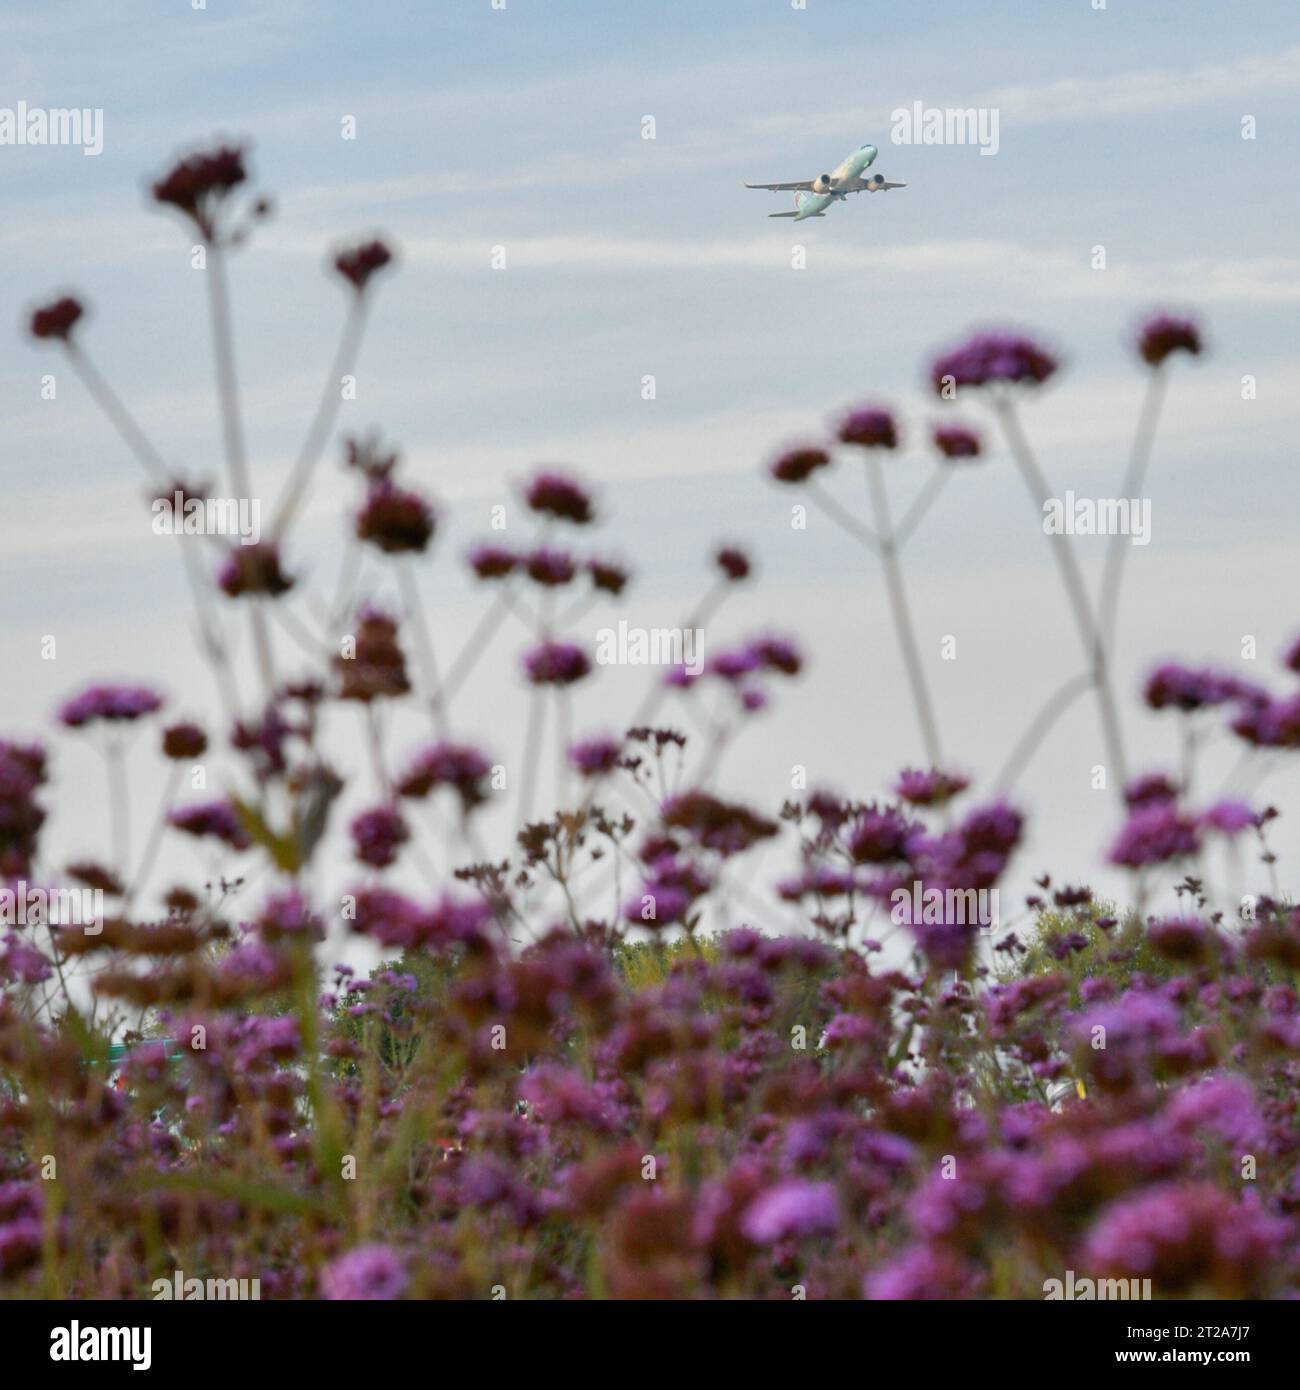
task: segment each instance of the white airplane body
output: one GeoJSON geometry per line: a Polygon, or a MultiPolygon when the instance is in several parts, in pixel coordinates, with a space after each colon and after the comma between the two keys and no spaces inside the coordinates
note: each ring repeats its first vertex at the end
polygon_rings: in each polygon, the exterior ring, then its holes
{"type": "Polygon", "coordinates": [[[908,186],[900,182],[888,182],[880,174],[864,178],[863,173],[876,159],[879,150],[874,145],[866,144],[857,149],[828,174],[822,174],[812,180],[771,183],[745,184],[747,188],[763,189],[773,191],[795,191],[795,211],[770,214],[768,217],[802,219],[825,216],[825,210],[838,201],[843,201],[849,193],[884,191],[908,186]]]}

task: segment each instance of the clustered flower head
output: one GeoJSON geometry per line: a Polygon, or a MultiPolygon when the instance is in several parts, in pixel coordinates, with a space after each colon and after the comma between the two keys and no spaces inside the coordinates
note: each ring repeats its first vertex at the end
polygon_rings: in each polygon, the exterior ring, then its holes
{"type": "Polygon", "coordinates": [[[932,431],[932,440],[939,453],[948,461],[954,461],[978,458],[982,451],[980,436],[973,430],[963,425],[935,425],[932,431]]]}
{"type": "Polygon", "coordinates": [[[887,410],[876,407],[864,407],[852,411],[843,418],[836,431],[836,436],[840,442],[867,448],[895,449],[898,445],[898,431],[893,415],[887,410]]]}
{"type": "Polygon", "coordinates": [[[106,685],[90,687],[66,702],[59,711],[59,721],[68,728],[81,728],[94,723],[124,724],[131,723],[157,711],[163,704],[161,696],[147,687],[128,685],[106,685]]]}
{"type": "Polygon", "coordinates": [[[814,472],[831,464],[830,455],[823,448],[812,446],[802,446],[786,451],[771,464],[770,472],[777,481],[789,484],[804,483],[814,472]]]}
{"type": "Polygon", "coordinates": [[[524,655],[524,668],[528,681],[534,685],[566,686],[576,683],[591,671],[590,659],[581,647],[571,642],[548,640],[538,644],[524,655]]]}
{"type": "Polygon", "coordinates": [[[358,539],[374,545],[386,554],[420,553],[425,550],[433,534],[435,524],[433,511],[427,501],[416,493],[398,486],[386,477],[370,483],[362,506],[356,515],[355,532],[358,539]]]}
{"type": "Polygon", "coordinates": [[[217,582],[222,591],[231,598],[254,596],[276,598],[291,590],[294,580],[282,570],[279,548],[270,542],[260,541],[252,545],[237,544],[231,547],[218,575],[217,582]]]}
{"type": "Polygon", "coordinates": [[[1160,314],[1149,319],[1142,327],[1139,337],[1138,349],[1143,361],[1153,367],[1159,366],[1174,352],[1182,351],[1197,356],[1202,350],[1201,334],[1196,324],[1189,319],[1179,318],[1166,314],[1160,314]]]}
{"type": "Polygon", "coordinates": [[[347,280],[358,294],[364,293],[372,277],[379,271],[390,264],[393,258],[392,253],[382,241],[372,240],[340,252],[335,258],[334,265],[339,274],[347,280]]]}
{"type": "Polygon", "coordinates": [[[1019,384],[1036,385],[1046,382],[1057,370],[1058,363],[1052,355],[1027,337],[1012,333],[982,333],[974,336],[957,348],[938,357],[931,366],[930,379],[935,391],[942,395],[951,387],[976,387],[1019,384]]]}
{"type": "Polygon", "coordinates": [[[80,301],[70,296],[65,296],[37,309],[32,313],[29,326],[32,336],[39,340],[55,340],[68,342],[74,327],[83,316],[84,308],[80,301]]]}
{"type": "Polygon", "coordinates": [[[548,470],[537,473],[528,483],[525,489],[525,501],[529,509],[537,513],[577,525],[585,525],[593,522],[594,514],[590,496],[582,486],[565,474],[548,470]]]}
{"type": "Polygon", "coordinates": [[[159,203],[176,208],[190,219],[205,239],[213,238],[217,230],[215,220],[217,210],[231,191],[247,179],[243,147],[222,145],[181,159],[161,178],[152,185],[152,197],[159,203]]]}

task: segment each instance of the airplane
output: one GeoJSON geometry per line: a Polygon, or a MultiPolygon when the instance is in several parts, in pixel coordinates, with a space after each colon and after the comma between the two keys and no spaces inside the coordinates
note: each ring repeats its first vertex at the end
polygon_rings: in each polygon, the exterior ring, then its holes
{"type": "Polygon", "coordinates": [[[863,178],[862,174],[876,159],[879,150],[873,144],[863,144],[830,173],[823,173],[813,180],[773,183],[744,184],[746,188],[776,191],[795,191],[795,211],[769,214],[772,218],[792,218],[798,220],[825,216],[825,210],[837,201],[843,201],[849,193],[866,191],[873,192],[905,187],[905,183],[887,181],[878,174],[863,178]]]}

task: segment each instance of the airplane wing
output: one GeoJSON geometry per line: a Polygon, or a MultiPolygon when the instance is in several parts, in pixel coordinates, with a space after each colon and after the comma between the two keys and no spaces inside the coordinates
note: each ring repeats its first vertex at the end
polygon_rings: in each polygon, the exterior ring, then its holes
{"type": "Polygon", "coordinates": [[[813,180],[804,181],[777,183],[761,183],[753,184],[747,183],[743,186],[752,189],[761,189],[773,191],[783,191],[812,190],[813,180]]]}
{"type": "Polygon", "coordinates": [[[837,191],[842,192],[883,191],[907,186],[906,182],[891,182],[877,179],[877,180],[859,178],[849,181],[843,181],[837,191]]]}

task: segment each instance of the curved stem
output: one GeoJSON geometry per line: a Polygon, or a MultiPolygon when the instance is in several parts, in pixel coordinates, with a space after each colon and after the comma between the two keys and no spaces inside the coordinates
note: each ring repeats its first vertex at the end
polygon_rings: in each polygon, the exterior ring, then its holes
{"type": "Polygon", "coordinates": [[[475,662],[485,649],[509,610],[502,591],[484,613],[452,663],[443,682],[444,697],[449,701],[462,681],[467,677],[475,662]]]}
{"type": "Polygon", "coordinates": [[[307,493],[310,478],[321,456],[330,431],[337,416],[341,400],[340,379],[348,373],[356,358],[363,333],[367,301],[364,294],[355,294],[352,299],[319,403],[303,445],[296,459],[280,497],[270,529],[271,541],[278,542],[307,493]]]}
{"type": "Polygon", "coordinates": [[[951,465],[936,465],[925,485],[902,518],[894,534],[895,543],[899,548],[906,539],[916,528],[939,495],[954,470],[951,465]]]}
{"type": "Polygon", "coordinates": [[[1073,677],[1052,695],[1028,727],[997,777],[995,785],[999,791],[1005,791],[1014,783],[1052,726],[1078,696],[1093,686],[1093,676],[1090,671],[1073,677]]]}
{"type": "Polygon", "coordinates": [[[809,479],[805,485],[807,494],[818,504],[827,515],[849,534],[876,553],[882,553],[882,538],[859,521],[832,496],[826,492],[814,480],[809,479]]]}
{"type": "Polygon", "coordinates": [[[867,457],[867,471],[877,528],[881,538],[879,547],[885,574],[887,591],[896,635],[900,645],[927,756],[932,766],[939,767],[942,761],[938,731],[914,628],[907,603],[882,466],[876,457],[867,457]]]}
{"type": "Polygon", "coordinates": [[[448,724],[443,690],[439,675],[432,636],[416,580],[408,565],[399,561],[396,567],[407,608],[414,624],[430,689],[430,701],[435,727],[440,735],[445,735],[448,724]]]}
{"type": "MultiPolygon", "coordinates": [[[[1136,499],[1141,490],[1151,455],[1153,440],[1163,401],[1167,377],[1163,365],[1152,369],[1140,414],[1133,447],[1124,477],[1120,497],[1136,499]]],[[[1098,605],[1099,635],[1109,655],[1113,656],[1116,643],[1116,627],[1124,561],[1129,549],[1128,538],[1117,530],[1108,539],[1098,605]]]]}
{"type": "MultiPolygon", "coordinates": [[[[1066,534],[1055,532],[1049,537],[1084,651],[1084,657],[1090,664],[1097,695],[1108,758],[1116,771],[1116,791],[1121,797],[1128,778],[1126,761],[1118,713],[1109,675],[1105,649],[1100,641],[1080,569],[1066,534]]],[[[1028,489],[1038,504],[1040,516],[1045,515],[1050,492],[1009,399],[1000,395],[994,399],[994,407],[1011,451],[1028,489]]]]}
{"type": "Polygon", "coordinates": [[[66,345],[68,356],[75,370],[92,397],[124,441],[148,472],[164,483],[170,481],[170,470],[121,400],[81,350],[70,342],[66,345]]]}

